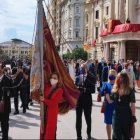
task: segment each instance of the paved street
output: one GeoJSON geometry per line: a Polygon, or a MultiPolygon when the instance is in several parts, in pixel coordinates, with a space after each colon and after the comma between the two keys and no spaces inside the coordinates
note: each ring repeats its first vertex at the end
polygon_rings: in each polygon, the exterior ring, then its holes
{"type": "MultiPolygon", "coordinates": [[[[39,117],[39,106],[38,104],[34,104],[34,106],[30,106],[30,110],[25,114],[23,114],[21,108],[20,110],[20,114],[15,116],[14,117],[11,113],[10,120],[10,128],[9,135],[11,139],[39,139],[39,122],[40,124],[39,117]]],[[[76,139],[75,122],[75,110],[71,110],[70,112],[65,115],[59,117],[58,121],[57,136],[58,139],[76,139]]],[[[104,123],[103,122],[103,114],[100,113],[101,103],[96,102],[96,98],[97,94],[94,94],[93,97],[93,102],[92,121],[92,137],[98,139],[106,139],[107,137],[104,123]]],[[[140,139],[140,117],[139,119],[140,113],[140,91],[139,91],[136,93],[137,101],[136,105],[137,109],[137,117],[138,121],[136,125],[136,139],[140,139]]],[[[82,128],[83,134],[83,138],[86,138],[86,125],[83,117],[83,130],[82,128]]],[[[14,112],[13,108],[12,110],[12,114],[14,112]]]]}

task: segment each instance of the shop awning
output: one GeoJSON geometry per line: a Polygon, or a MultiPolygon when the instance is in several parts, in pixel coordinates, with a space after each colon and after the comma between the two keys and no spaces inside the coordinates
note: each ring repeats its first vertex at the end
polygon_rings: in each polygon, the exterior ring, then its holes
{"type": "Polygon", "coordinates": [[[113,32],[111,33],[114,34],[115,34],[127,32],[135,32],[140,31],[140,24],[132,24],[126,23],[128,24],[123,24],[115,26],[115,28],[113,32]]]}

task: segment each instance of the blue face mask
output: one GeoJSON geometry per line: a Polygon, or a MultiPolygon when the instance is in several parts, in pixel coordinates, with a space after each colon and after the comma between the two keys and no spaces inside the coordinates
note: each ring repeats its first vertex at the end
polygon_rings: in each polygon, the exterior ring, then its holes
{"type": "Polygon", "coordinates": [[[115,80],[117,78],[113,75],[109,75],[109,80],[115,80]]]}

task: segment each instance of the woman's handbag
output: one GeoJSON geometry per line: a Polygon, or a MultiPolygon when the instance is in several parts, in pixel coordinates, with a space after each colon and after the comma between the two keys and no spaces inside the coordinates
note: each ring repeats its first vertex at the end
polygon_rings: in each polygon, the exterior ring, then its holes
{"type": "Polygon", "coordinates": [[[98,92],[97,98],[97,102],[101,102],[102,100],[101,101],[101,96],[98,92]]]}
{"type": "Polygon", "coordinates": [[[106,109],[106,103],[105,100],[102,104],[101,109],[101,113],[105,113],[106,109]]]}
{"type": "Polygon", "coordinates": [[[3,113],[4,111],[4,101],[2,99],[0,102],[0,113],[3,113]]]}

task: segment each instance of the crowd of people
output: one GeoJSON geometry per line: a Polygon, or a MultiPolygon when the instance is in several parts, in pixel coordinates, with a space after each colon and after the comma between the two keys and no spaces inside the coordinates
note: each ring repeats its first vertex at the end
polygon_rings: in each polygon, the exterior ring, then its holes
{"type": "Polygon", "coordinates": [[[31,62],[27,59],[23,60],[25,61],[19,61],[21,60],[15,61],[17,60],[12,60],[10,64],[9,62],[7,63],[6,61],[0,62],[0,101],[0,116],[2,135],[2,139],[8,139],[9,123],[9,115],[11,112],[11,98],[14,98],[14,104],[15,112],[13,112],[13,116],[14,115],[20,114],[19,113],[19,95],[21,100],[21,105],[20,107],[23,108],[23,113],[26,113],[26,110],[29,109],[29,104],[32,105],[33,103],[30,97],[30,76],[31,62]]]}
{"type": "MultiPolygon", "coordinates": [[[[77,102],[76,111],[76,125],[77,139],[80,140],[82,139],[82,135],[81,131],[82,127],[82,114],[84,111],[84,114],[87,126],[87,139],[92,139],[91,133],[92,127],[91,125],[92,119],[91,115],[92,111],[92,95],[98,90],[97,98],[101,98],[102,95],[104,99],[101,109],[104,114],[104,121],[106,125],[106,129],[108,138],[109,139],[113,138],[114,140],[121,139],[129,139],[133,136],[130,136],[130,131],[133,125],[136,121],[135,110],[135,104],[136,100],[135,97],[136,87],[140,89],[140,62],[134,62],[131,60],[123,61],[125,60],[119,60],[118,63],[109,60],[105,61],[103,57],[100,62],[91,59],[86,61],[80,59],[76,61],[74,60],[64,60],[63,62],[73,81],[81,93],[79,98],[77,102]],[[112,127],[113,129],[113,135],[112,132],[112,127]]],[[[9,115],[11,112],[11,107],[10,98],[13,97],[14,101],[15,112],[12,113],[15,115],[19,114],[19,95],[21,100],[21,106],[23,109],[23,113],[26,113],[26,110],[29,109],[29,104],[32,105],[33,103],[30,97],[30,76],[31,64],[30,60],[26,59],[22,61],[18,60],[12,60],[9,67],[6,66],[6,63],[0,61],[0,116],[2,135],[2,139],[8,139],[9,121],[9,115]],[[3,110],[2,108],[3,100],[5,104],[3,110]]],[[[57,73],[52,73],[48,80],[49,85],[46,86],[44,98],[41,98],[40,101],[44,103],[47,108],[45,114],[47,119],[45,123],[45,134],[40,133],[40,139],[55,139],[56,137],[57,120],[58,110],[58,105],[62,97],[63,92],[59,77],[61,76],[57,73]]]]}
{"type": "Polygon", "coordinates": [[[102,95],[104,99],[101,109],[101,112],[104,113],[104,121],[106,125],[106,128],[108,139],[129,139],[135,135],[131,133],[134,128],[134,123],[136,122],[135,109],[135,101],[136,103],[135,94],[136,91],[135,88],[136,87],[140,89],[140,62],[133,62],[133,60],[127,60],[126,62],[123,60],[119,60],[117,64],[116,61],[109,61],[111,60],[105,61],[103,57],[100,62],[91,59],[87,61],[81,60],[76,61],[72,60],[67,60],[69,61],[64,60],[64,63],[71,77],[79,89],[81,94],[78,101],[76,109],[76,125],[77,139],[82,139],[81,129],[82,127],[82,111],[84,114],[87,126],[87,138],[91,140],[91,123],[92,117],[91,119],[92,105],[92,93],[95,93],[97,87],[98,95],[98,100],[102,95]],[[111,134],[113,126],[113,134],[111,134]]]}

